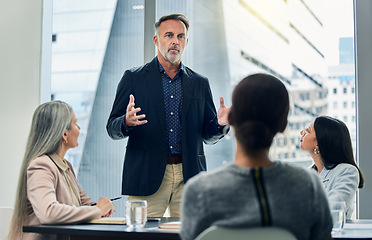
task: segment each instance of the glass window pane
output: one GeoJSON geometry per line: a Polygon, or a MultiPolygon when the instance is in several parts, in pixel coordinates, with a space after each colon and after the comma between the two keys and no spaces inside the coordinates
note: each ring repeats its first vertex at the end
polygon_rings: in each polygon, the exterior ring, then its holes
{"type": "MultiPolygon", "coordinates": [[[[355,80],[352,0],[277,1],[269,0],[157,0],[156,17],[175,12],[184,14],[190,19],[189,41],[182,59],[183,63],[209,79],[216,107],[219,108],[219,96],[224,96],[228,106],[230,104],[231,92],[236,83],[248,74],[263,72],[275,75],[283,81],[290,92],[291,104],[288,126],[284,134],[278,134],[270,153],[271,159],[282,160],[308,167],[312,162],[310,156],[299,148],[300,131],[311,123],[316,116],[326,114],[343,120],[348,126],[355,146],[356,133],[355,116],[355,80]],[[338,11],[333,11],[336,3],[338,11]]],[[[120,195],[121,176],[126,140],[116,141],[109,139],[105,130],[105,125],[110,112],[117,85],[125,69],[143,65],[144,23],[144,0],[113,1],[68,0],[66,1],[54,1],[52,75],[52,98],[63,100],[70,104],[74,109],[81,127],[81,134],[78,148],[70,150],[66,158],[72,162],[81,183],[90,196],[96,198],[101,195],[120,195]],[[111,176],[95,176],[96,171],[106,168],[116,172],[111,176]],[[96,182],[103,182],[102,187],[96,182]]],[[[215,145],[205,147],[208,169],[213,169],[233,160],[235,145],[231,130],[229,138],[225,138],[215,145]]]]}

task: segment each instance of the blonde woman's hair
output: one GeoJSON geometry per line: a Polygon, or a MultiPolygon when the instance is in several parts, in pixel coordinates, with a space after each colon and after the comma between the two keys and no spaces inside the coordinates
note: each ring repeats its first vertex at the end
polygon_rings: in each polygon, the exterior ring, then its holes
{"type": "Polygon", "coordinates": [[[20,172],[16,196],[16,200],[8,239],[16,239],[16,236],[19,236],[23,234],[22,228],[29,213],[28,207],[27,190],[27,173],[26,173],[29,163],[34,159],[42,155],[55,153],[62,143],[62,135],[65,129],[70,129],[73,116],[73,110],[69,105],[61,101],[53,101],[42,104],[38,106],[33,115],[32,122],[27,142],[24,156],[20,172]]]}

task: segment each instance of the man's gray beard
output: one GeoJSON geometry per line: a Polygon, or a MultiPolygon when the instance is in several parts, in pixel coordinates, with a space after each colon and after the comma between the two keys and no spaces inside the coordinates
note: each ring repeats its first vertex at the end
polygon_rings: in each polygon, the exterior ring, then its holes
{"type": "Polygon", "coordinates": [[[170,58],[165,54],[164,53],[160,48],[160,53],[161,53],[164,59],[172,63],[173,64],[180,60],[182,55],[180,54],[175,58],[170,58]]]}
{"type": "Polygon", "coordinates": [[[174,58],[172,58],[172,59],[165,56],[164,58],[168,61],[172,63],[173,64],[180,60],[181,58],[181,56],[174,58]]]}

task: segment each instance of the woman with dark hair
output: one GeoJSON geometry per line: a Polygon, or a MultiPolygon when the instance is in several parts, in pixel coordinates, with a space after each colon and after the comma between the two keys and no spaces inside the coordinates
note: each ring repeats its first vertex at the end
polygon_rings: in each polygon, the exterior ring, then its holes
{"type": "Polygon", "coordinates": [[[108,198],[104,197],[99,198],[98,203],[94,206],[90,206],[93,202],[80,187],[77,182],[72,166],[64,157],[67,151],[71,148],[78,146],[78,139],[80,127],[78,126],[76,117],[71,107],[66,103],[59,101],[54,101],[42,104],[35,110],[32,121],[31,127],[21,168],[19,179],[16,199],[10,231],[8,238],[10,240],[37,240],[46,239],[51,240],[56,239],[61,240],[70,238],[67,236],[60,236],[43,234],[23,233],[22,226],[27,225],[47,224],[70,223],[76,223],[100,218],[101,216],[108,217],[114,212],[113,204],[108,198]]]}
{"type": "Polygon", "coordinates": [[[358,188],[362,188],[364,184],[363,174],[355,162],[350,135],[347,126],[340,120],[327,116],[320,116],[315,119],[314,123],[310,124],[310,126],[301,131],[301,149],[307,151],[314,160],[313,168],[317,170],[322,181],[330,202],[337,201],[344,201],[346,204],[346,215],[347,219],[350,219],[354,210],[354,206],[355,194],[358,188]]]}
{"type": "Polygon", "coordinates": [[[325,193],[316,173],[306,169],[270,159],[269,152],[274,136],[279,132],[283,132],[286,127],[289,108],[289,99],[287,90],[283,83],[273,76],[265,74],[254,74],[243,79],[235,88],[232,95],[232,105],[229,115],[229,123],[233,126],[236,139],[236,152],[234,162],[214,171],[197,175],[186,183],[182,199],[181,229],[180,234],[183,240],[195,239],[202,231],[213,225],[229,228],[248,228],[264,226],[272,226],[289,230],[298,240],[307,239],[326,239],[330,237],[332,226],[332,221],[325,193]]]}

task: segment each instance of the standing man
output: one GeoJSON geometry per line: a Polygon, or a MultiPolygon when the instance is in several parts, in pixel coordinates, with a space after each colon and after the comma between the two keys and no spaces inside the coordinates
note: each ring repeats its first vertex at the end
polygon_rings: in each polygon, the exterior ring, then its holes
{"type": "Polygon", "coordinates": [[[180,204],[183,185],[189,179],[200,172],[206,170],[206,161],[203,146],[203,141],[208,144],[214,144],[224,136],[224,128],[228,123],[228,116],[230,109],[225,107],[223,97],[220,98],[220,107],[217,114],[214,105],[208,79],[195,72],[181,63],[181,57],[188,42],[187,36],[189,25],[188,19],[183,14],[171,14],[160,18],[155,24],[155,33],[153,40],[158,49],[158,55],[150,62],[138,68],[127,70],[118,85],[116,96],[106,128],[110,137],[115,140],[129,137],[125,155],[122,184],[122,195],[129,195],[128,200],[148,200],[148,217],[162,217],[168,207],[172,217],[180,217],[180,204]]]}

